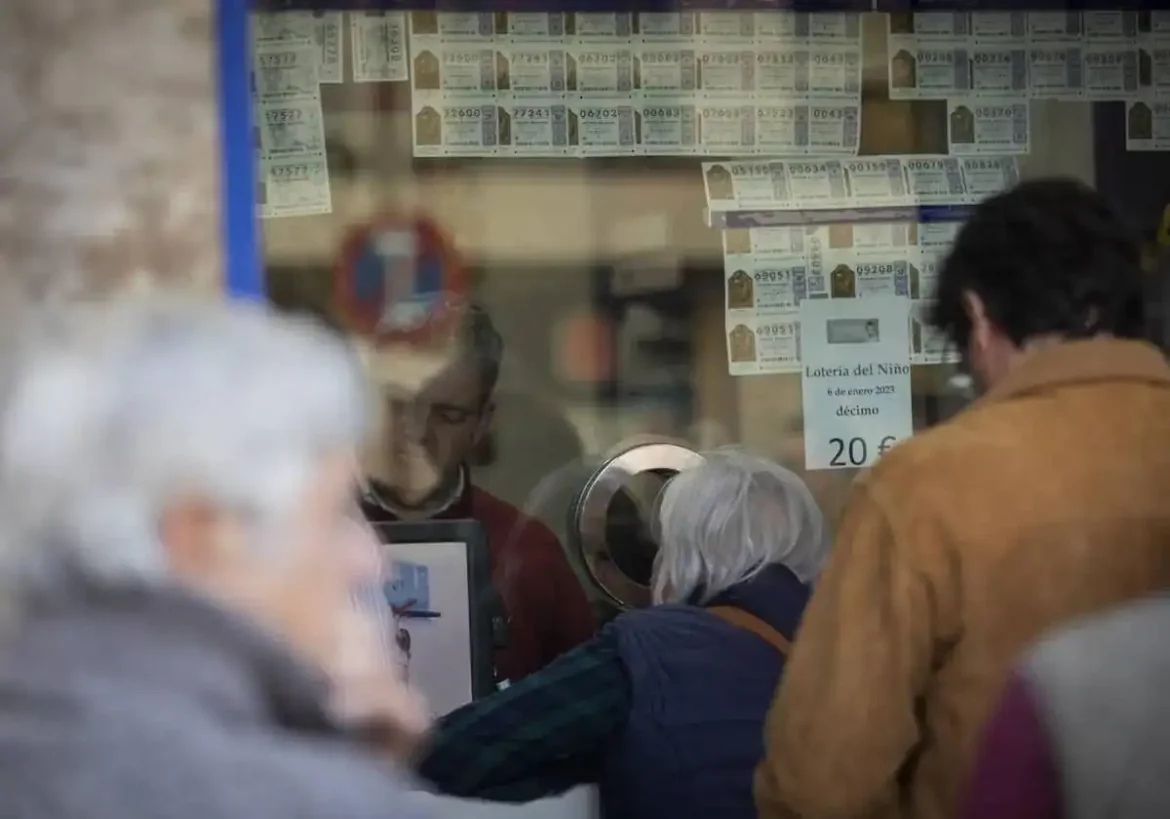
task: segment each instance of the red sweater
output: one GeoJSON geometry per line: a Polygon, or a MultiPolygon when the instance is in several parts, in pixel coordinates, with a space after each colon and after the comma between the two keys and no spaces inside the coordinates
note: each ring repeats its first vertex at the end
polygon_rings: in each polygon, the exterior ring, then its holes
{"type": "MultiPolygon", "coordinates": [[[[537,520],[527,517],[514,507],[467,482],[459,500],[434,517],[438,519],[474,519],[482,524],[487,538],[492,581],[502,600],[508,620],[506,644],[495,652],[495,665],[500,676],[514,682],[542,668],[558,656],[594,636],[595,623],[587,598],[557,538],[549,528],[537,520]]],[[[377,504],[364,502],[362,509],[371,523],[395,522],[397,518],[394,513],[377,504]]]]}

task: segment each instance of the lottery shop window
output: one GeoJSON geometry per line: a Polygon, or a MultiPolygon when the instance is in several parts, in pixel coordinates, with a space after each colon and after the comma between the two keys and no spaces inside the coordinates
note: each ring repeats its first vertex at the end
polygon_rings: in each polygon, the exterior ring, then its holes
{"type": "MultiPolygon", "coordinates": [[[[269,298],[285,308],[311,311],[348,327],[337,303],[338,281],[353,273],[344,251],[354,234],[379,223],[426,220],[458,258],[466,293],[485,308],[505,341],[492,433],[470,456],[475,481],[519,507],[528,504],[543,479],[568,463],[598,457],[632,436],[664,435],[702,447],[740,443],[804,471],[806,446],[821,420],[804,417],[799,360],[813,342],[796,319],[801,299],[821,297],[844,307],[880,295],[906,299],[911,432],[938,422],[965,403],[955,385],[956,359],[923,320],[937,265],[967,205],[1021,178],[1050,174],[1073,175],[1115,193],[1153,235],[1169,192],[1134,181],[1169,178],[1154,167],[1170,134],[1163,15],[1132,12],[975,12],[891,15],[877,12],[465,13],[350,11],[308,7],[290,11],[258,10],[254,17],[257,143],[262,169],[260,208],[269,298]],[[859,217],[878,207],[897,206],[889,222],[859,217]],[[791,215],[816,212],[810,223],[791,215]]],[[[810,471],[808,479],[832,518],[856,469],[810,471]]],[[[566,490],[539,511],[559,533],[565,529],[566,490]]]]}

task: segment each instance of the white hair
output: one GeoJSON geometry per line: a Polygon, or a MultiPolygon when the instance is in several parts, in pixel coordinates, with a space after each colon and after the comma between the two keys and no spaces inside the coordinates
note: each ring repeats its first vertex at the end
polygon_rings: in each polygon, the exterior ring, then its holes
{"type": "Polygon", "coordinates": [[[735,450],[725,449],[706,454],[702,463],[675,476],[662,491],[658,504],[658,552],[652,584],[654,602],[685,602],[698,595],[697,603],[704,603],[734,585],[749,580],[770,564],[782,563],[803,582],[809,583],[819,574],[828,552],[823,516],[809,489],[796,474],[766,459],[735,450]]]}
{"type": "Polygon", "coordinates": [[[355,450],[365,432],[368,406],[359,365],[341,338],[307,320],[279,318],[255,304],[141,299],[53,308],[31,318],[10,353],[0,359],[8,369],[0,415],[0,581],[13,582],[25,569],[64,565],[105,580],[154,580],[167,572],[157,529],[163,512],[180,494],[191,494],[265,522],[287,512],[310,485],[328,454],[355,450]]]}

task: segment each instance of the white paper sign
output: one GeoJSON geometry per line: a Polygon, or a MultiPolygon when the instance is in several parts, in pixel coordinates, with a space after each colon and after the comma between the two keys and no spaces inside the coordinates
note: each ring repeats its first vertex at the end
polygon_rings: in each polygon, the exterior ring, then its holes
{"type": "Polygon", "coordinates": [[[913,432],[910,374],[910,299],[880,296],[864,299],[802,301],[799,310],[802,345],[801,369],[805,434],[806,470],[868,467],[899,441],[909,438],[913,432]]]}

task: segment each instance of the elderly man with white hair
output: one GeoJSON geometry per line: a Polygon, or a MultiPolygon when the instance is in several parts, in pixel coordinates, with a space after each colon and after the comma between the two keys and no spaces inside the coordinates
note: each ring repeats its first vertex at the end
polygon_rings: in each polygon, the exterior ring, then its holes
{"type": "Polygon", "coordinates": [[[31,322],[8,358],[0,420],[0,570],[6,619],[0,657],[0,814],[11,819],[255,819],[417,818],[431,815],[395,770],[395,752],[425,729],[423,711],[399,682],[373,627],[352,605],[352,594],[377,568],[354,504],[357,446],[365,431],[366,402],[360,371],[342,341],[308,324],[272,318],[259,306],[146,302],[61,308],[31,322]]]}
{"type": "Polygon", "coordinates": [[[622,614],[596,637],[523,681],[444,717],[420,766],[420,773],[447,794],[505,801],[527,801],[586,782],[598,782],[606,819],[677,819],[692,816],[755,819],[751,775],[763,752],[763,722],[809,593],[827,553],[822,515],[806,486],[796,475],[767,460],[735,451],[717,451],[667,483],[658,506],[659,549],[652,578],[654,606],[622,614]]]}

